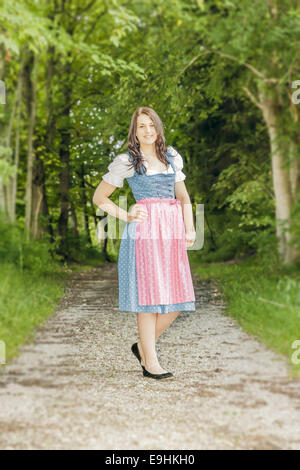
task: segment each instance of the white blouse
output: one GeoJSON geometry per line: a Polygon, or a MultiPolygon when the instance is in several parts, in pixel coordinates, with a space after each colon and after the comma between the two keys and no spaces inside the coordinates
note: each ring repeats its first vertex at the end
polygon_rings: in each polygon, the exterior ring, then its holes
{"type": "MultiPolygon", "coordinates": [[[[129,157],[127,153],[123,153],[117,155],[114,159],[108,166],[108,172],[101,177],[106,182],[118,187],[123,187],[125,177],[126,178],[131,178],[134,174],[134,168],[128,169],[127,164],[130,163],[129,157]]],[[[176,171],[175,176],[175,182],[183,181],[187,176],[181,171],[183,167],[183,160],[180,154],[172,147],[168,145],[168,150],[173,157],[173,160],[176,171]]],[[[145,158],[144,152],[140,151],[143,158],[143,162],[147,170],[147,174],[152,175],[162,173],[174,173],[174,172],[172,167],[170,163],[166,170],[162,171],[153,170],[148,168],[148,163],[145,158]]]]}

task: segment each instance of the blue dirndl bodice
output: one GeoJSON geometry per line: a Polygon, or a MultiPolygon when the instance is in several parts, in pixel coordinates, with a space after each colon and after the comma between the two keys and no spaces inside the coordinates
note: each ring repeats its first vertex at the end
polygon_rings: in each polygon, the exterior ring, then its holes
{"type": "MultiPolygon", "coordinates": [[[[175,198],[174,188],[175,184],[175,179],[176,171],[172,155],[167,151],[166,155],[168,160],[172,167],[174,173],[160,173],[151,175],[147,175],[142,166],[141,168],[142,172],[141,175],[137,173],[134,168],[134,175],[126,179],[132,191],[134,197],[136,201],[142,199],[152,197],[171,198],[175,198]]],[[[128,153],[131,162],[134,158],[128,153]]]]}

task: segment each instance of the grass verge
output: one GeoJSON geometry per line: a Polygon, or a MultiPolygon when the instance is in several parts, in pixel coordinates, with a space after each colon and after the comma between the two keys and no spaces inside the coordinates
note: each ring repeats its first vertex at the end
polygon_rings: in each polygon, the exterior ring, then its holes
{"type": "Polygon", "coordinates": [[[221,313],[235,318],[245,331],[260,340],[263,344],[287,358],[289,367],[289,376],[294,377],[300,377],[300,275],[299,268],[282,268],[262,266],[254,259],[250,259],[246,262],[240,263],[203,263],[191,264],[193,272],[198,279],[216,281],[226,303],[226,307],[221,313]]]}

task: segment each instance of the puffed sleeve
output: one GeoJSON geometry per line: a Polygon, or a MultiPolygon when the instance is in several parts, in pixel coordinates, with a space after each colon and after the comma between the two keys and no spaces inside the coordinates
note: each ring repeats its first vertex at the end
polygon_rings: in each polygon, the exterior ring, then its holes
{"type": "Polygon", "coordinates": [[[134,169],[129,169],[130,162],[127,154],[118,154],[108,166],[108,172],[103,175],[102,178],[105,182],[109,183],[118,187],[123,187],[124,179],[133,176],[134,172],[134,169]]]}
{"type": "Polygon", "coordinates": [[[175,158],[173,159],[176,172],[175,179],[175,183],[181,181],[185,180],[186,176],[182,171],[183,167],[183,160],[181,156],[173,147],[169,146],[168,149],[173,157],[175,158]]]}

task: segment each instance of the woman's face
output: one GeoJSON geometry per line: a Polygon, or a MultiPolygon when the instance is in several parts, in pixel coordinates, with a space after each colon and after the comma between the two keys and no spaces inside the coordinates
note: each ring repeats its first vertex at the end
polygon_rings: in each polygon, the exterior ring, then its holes
{"type": "Polygon", "coordinates": [[[157,133],[154,125],[151,119],[145,114],[142,114],[137,117],[137,125],[136,134],[139,140],[140,144],[150,145],[155,143],[155,142],[157,138],[157,133]]]}

